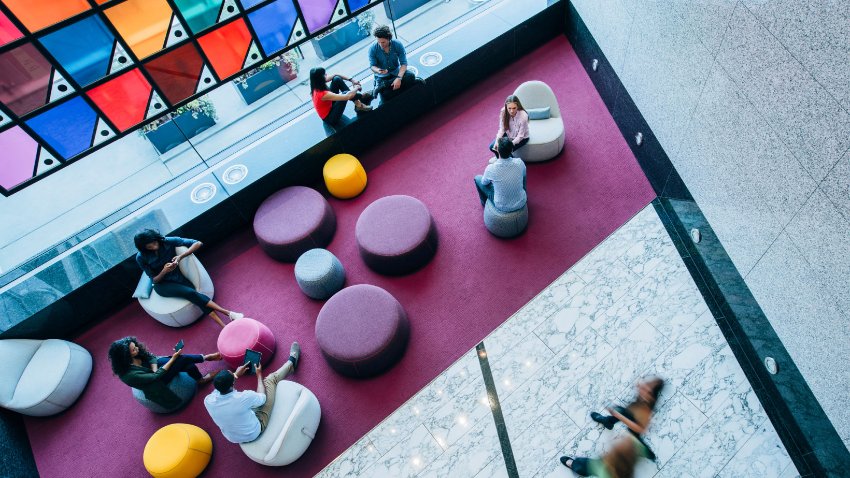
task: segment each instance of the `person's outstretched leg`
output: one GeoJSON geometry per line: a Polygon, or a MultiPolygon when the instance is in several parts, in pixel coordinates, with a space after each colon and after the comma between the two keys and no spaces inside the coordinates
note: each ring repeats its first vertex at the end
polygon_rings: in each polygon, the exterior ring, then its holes
{"type": "Polygon", "coordinates": [[[474,177],[474,181],[481,203],[482,207],[485,206],[488,199],[492,201],[493,199],[493,189],[492,184],[484,185],[483,182],[483,178],[481,175],[477,175],[474,177]]]}
{"type": "Polygon", "coordinates": [[[223,327],[224,327],[224,324],[220,318],[215,312],[219,312],[229,317],[231,321],[240,319],[244,317],[244,314],[232,311],[224,308],[219,305],[211,300],[209,300],[205,305],[212,310],[209,314],[213,319],[223,327]]]}
{"type": "Polygon", "coordinates": [[[290,355],[287,361],[277,370],[263,380],[266,398],[265,402],[259,409],[255,410],[255,414],[260,422],[261,426],[261,431],[265,429],[268,423],[273,406],[275,401],[277,384],[286,378],[289,374],[294,372],[300,359],[300,346],[297,341],[292,343],[290,350],[290,355]]]}

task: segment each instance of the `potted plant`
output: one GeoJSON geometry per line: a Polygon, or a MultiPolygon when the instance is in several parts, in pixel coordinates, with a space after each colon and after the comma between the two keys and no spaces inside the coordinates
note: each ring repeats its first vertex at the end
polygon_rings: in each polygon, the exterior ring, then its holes
{"type": "Polygon", "coordinates": [[[293,49],[273,58],[253,69],[248,71],[234,79],[233,83],[240,95],[247,104],[251,104],[264,96],[297,77],[301,59],[298,53],[293,49]]]}
{"type": "Polygon", "coordinates": [[[430,0],[388,0],[384,2],[384,7],[387,17],[393,20],[396,20],[406,15],[417,8],[427,3],[430,0]]]}
{"type": "Polygon", "coordinates": [[[370,35],[375,21],[375,12],[368,10],[338,26],[311,39],[311,43],[315,50],[318,57],[324,61],[332,57],[370,35]]]}
{"type": "Polygon", "coordinates": [[[142,127],[140,133],[150,141],[160,154],[164,153],[202,132],[214,125],[218,119],[214,104],[205,97],[201,97],[177,108],[173,111],[142,127]]]}

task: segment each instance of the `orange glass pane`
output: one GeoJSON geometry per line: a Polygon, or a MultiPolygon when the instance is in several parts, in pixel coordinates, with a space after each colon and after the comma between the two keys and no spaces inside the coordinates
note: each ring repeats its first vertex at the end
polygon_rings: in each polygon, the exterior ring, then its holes
{"type": "Polygon", "coordinates": [[[161,50],[164,46],[172,15],[172,11],[166,0],[129,0],[105,10],[105,14],[121,35],[134,53],[141,59],[161,50]]]}
{"type": "Polygon", "coordinates": [[[90,6],[86,0],[1,0],[30,31],[37,31],[80,13],[88,10],[90,6]]]}

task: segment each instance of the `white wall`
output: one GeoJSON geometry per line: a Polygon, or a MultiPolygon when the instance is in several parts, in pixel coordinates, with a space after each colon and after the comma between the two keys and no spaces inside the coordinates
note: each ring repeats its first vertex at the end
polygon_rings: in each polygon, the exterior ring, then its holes
{"type": "Polygon", "coordinates": [[[850,393],[850,117],[850,3],[845,0],[571,0],[679,172],[846,445],[850,449],[850,411],[845,403],[850,393]]]}

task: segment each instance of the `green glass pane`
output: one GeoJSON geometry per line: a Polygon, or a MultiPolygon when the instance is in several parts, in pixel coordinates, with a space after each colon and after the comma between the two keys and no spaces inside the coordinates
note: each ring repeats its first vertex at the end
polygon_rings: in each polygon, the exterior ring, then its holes
{"type": "Polygon", "coordinates": [[[220,15],[223,0],[175,0],[174,3],[182,14],[192,32],[197,33],[216,24],[220,15]]]}

